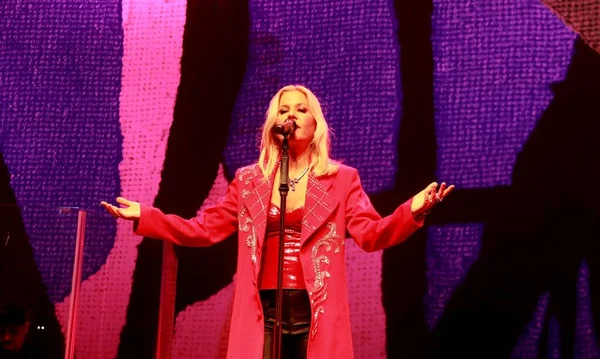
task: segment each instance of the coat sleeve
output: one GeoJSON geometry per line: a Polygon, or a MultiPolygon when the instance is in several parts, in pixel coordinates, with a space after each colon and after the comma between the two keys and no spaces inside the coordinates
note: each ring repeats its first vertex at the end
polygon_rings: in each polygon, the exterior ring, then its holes
{"type": "Polygon", "coordinates": [[[147,237],[165,240],[179,245],[199,247],[209,246],[227,238],[237,230],[238,219],[237,214],[238,186],[237,173],[234,180],[229,184],[226,195],[215,205],[202,211],[199,215],[191,219],[185,219],[176,215],[165,214],[160,210],[153,207],[142,205],[140,218],[134,227],[135,234],[147,237]]]}
{"type": "Polygon", "coordinates": [[[423,221],[415,221],[412,215],[410,208],[412,198],[401,205],[390,215],[384,218],[379,215],[372,205],[367,195],[363,190],[358,173],[356,169],[352,169],[346,199],[346,214],[345,219],[347,231],[356,243],[365,251],[370,252],[386,248],[399,243],[405,240],[418,229],[423,225],[423,221]]]}

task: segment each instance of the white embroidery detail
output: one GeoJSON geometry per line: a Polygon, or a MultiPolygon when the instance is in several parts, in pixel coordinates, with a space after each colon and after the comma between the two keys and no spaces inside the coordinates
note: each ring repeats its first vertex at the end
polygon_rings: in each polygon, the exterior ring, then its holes
{"type": "Polygon", "coordinates": [[[251,218],[247,212],[247,207],[244,206],[240,212],[238,216],[238,225],[240,232],[248,233],[246,240],[246,244],[250,250],[251,254],[251,260],[255,266],[257,262],[257,238],[254,226],[251,218]]]}
{"type": "Polygon", "coordinates": [[[257,171],[256,170],[257,166],[256,164],[244,168],[240,170],[240,172],[238,176],[238,180],[246,185],[248,185],[253,179],[257,175],[257,171]]]}
{"type": "Polygon", "coordinates": [[[244,189],[241,191],[241,195],[244,200],[246,200],[251,194],[251,192],[246,189],[244,189]]]}
{"type": "Polygon", "coordinates": [[[311,300],[311,304],[313,311],[313,320],[311,332],[311,338],[314,337],[317,331],[318,320],[320,315],[325,313],[324,304],[327,298],[327,289],[328,285],[326,279],[330,278],[330,273],[326,270],[325,265],[330,265],[330,259],[328,255],[333,249],[333,253],[337,254],[341,252],[341,248],[344,244],[344,239],[336,231],[336,224],[330,221],[326,226],[329,230],[327,234],[316,242],[312,248],[311,257],[313,265],[315,277],[314,284],[314,290],[309,293],[311,300]]]}

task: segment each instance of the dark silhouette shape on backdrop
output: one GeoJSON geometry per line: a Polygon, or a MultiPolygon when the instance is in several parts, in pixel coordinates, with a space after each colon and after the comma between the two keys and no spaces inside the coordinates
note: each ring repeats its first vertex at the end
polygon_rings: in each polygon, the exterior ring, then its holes
{"type": "Polygon", "coordinates": [[[54,305],[49,298],[34,258],[33,249],[29,241],[15,195],[10,186],[10,174],[4,160],[4,155],[0,151],[0,307],[3,307],[4,318],[12,322],[17,313],[9,308],[21,308],[18,310],[29,312],[31,316],[28,320],[30,324],[28,343],[37,347],[44,354],[44,358],[55,359],[64,358],[64,337],[54,311],[54,305]],[[37,326],[43,326],[44,330],[37,330],[37,326]]]}
{"type": "MultiPolygon", "coordinates": [[[[187,217],[193,217],[207,196],[217,175],[226,141],[234,104],[246,67],[249,28],[248,2],[188,0],[187,5],[181,65],[181,79],[175,105],[174,118],[170,132],[160,186],[154,205],[167,213],[172,213],[187,217]]],[[[126,324],[121,334],[118,358],[153,358],[156,346],[162,255],[162,242],[144,239],[139,248],[126,324]]],[[[176,313],[194,302],[208,298],[230,283],[234,274],[237,250],[235,238],[230,239],[209,248],[176,248],[179,261],[176,300],[176,313]]]]}
{"type": "MultiPolygon", "coordinates": [[[[394,203],[405,200],[418,189],[434,180],[437,166],[437,147],[435,129],[433,74],[434,66],[431,39],[431,16],[433,12],[433,2],[429,0],[425,1],[394,0],[394,6],[398,27],[397,31],[400,50],[400,62],[402,97],[402,116],[399,127],[397,172],[394,189],[371,196],[374,205],[383,216],[392,212],[394,203]]],[[[427,350],[429,335],[423,298],[427,291],[426,264],[426,230],[419,230],[408,241],[383,251],[382,288],[383,304],[386,315],[387,352],[388,358],[421,358],[427,350]]]]}
{"type": "MultiPolygon", "coordinates": [[[[580,267],[584,259],[589,267],[591,304],[595,326],[600,325],[600,292],[598,280],[600,260],[600,243],[598,239],[600,219],[600,196],[596,187],[600,178],[600,55],[578,39],[575,43],[573,56],[565,79],[554,87],[554,98],[541,117],[517,158],[507,199],[485,225],[480,256],[472,266],[464,281],[452,296],[434,332],[435,357],[488,358],[508,358],[536,309],[541,296],[548,291],[550,300],[547,317],[555,316],[559,325],[561,358],[574,357],[577,303],[577,281],[580,267]]],[[[539,346],[538,357],[548,358],[547,322],[539,346]]]]}

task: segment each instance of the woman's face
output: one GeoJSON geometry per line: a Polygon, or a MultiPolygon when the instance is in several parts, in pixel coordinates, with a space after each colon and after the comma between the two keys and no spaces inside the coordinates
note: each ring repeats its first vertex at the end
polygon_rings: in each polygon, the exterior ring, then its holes
{"type": "MultiPolygon", "coordinates": [[[[276,125],[280,124],[289,119],[295,121],[297,127],[294,133],[289,138],[290,146],[299,146],[297,145],[307,146],[311,143],[316,129],[316,122],[310,110],[306,96],[301,91],[287,91],[282,94],[279,101],[278,115],[276,125]]],[[[282,135],[277,135],[278,139],[282,139],[282,135]]]]}

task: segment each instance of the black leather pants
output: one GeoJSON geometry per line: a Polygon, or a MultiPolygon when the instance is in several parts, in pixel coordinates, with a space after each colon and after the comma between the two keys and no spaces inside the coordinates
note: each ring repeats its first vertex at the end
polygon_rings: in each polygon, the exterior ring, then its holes
{"type": "MultiPolygon", "coordinates": [[[[282,326],[281,359],[306,359],[308,339],[310,329],[311,309],[308,294],[305,290],[298,290],[284,289],[283,293],[282,326]]],[[[275,318],[276,314],[276,290],[261,290],[260,295],[264,313],[265,323],[265,330],[263,359],[270,359],[274,357],[271,352],[273,343],[275,318]]]]}

